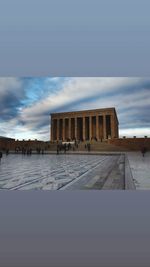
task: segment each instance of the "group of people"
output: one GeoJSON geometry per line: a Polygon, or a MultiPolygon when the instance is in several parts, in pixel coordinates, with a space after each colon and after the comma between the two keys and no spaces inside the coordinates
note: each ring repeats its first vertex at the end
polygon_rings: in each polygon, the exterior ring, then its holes
{"type": "Polygon", "coordinates": [[[27,155],[25,154],[30,155],[32,154],[32,149],[31,148],[27,148],[27,149],[23,147],[22,149],[18,147],[15,148],[15,152],[17,155],[20,151],[22,154],[23,155],[27,155]]]}
{"type": "MultiPolygon", "coordinates": [[[[74,152],[77,148],[78,150],[79,144],[79,142],[75,141],[74,144],[69,143],[71,142],[67,143],[62,144],[64,143],[58,143],[57,146],[57,154],[59,154],[62,150],[65,154],[67,150],[68,151],[72,149],[74,152]]],[[[85,150],[86,148],[89,152],[91,149],[91,145],[92,144],[89,143],[85,144],[85,150]]]]}
{"type": "Polygon", "coordinates": [[[44,149],[38,148],[36,150],[37,154],[44,154],[44,149]]]}
{"type": "Polygon", "coordinates": [[[31,155],[32,153],[32,149],[31,148],[25,149],[23,146],[22,151],[23,156],[24,155],[28,154],[26,155],[31,155]]]}
{"type": "Polygon", "coordinates": [[[89,152],[91,149],[91,145],[92,144],[89,143],[85,144],[85,150],[86,148],[89,152]]]}
{"type": "MultiPolygon", "coordinates": [[[[67,151],[68,151],[72,149],[74,152],[77,148],[78,149],[79,142],[75,141],[74,144],[68,143],[58,143],[57,146],[57,154],[59,154],[62,150],[65,154],[66,152],[67,151]]],[[[21,151],[19,148],[15,148],[15,153],[19,153],[17,152],[22,151],[23,156],[24,155],[28,154],[26,155],[30,155],[32,154],[32,150],[31,148],[27,148],[27,149],[23,147],[21,151]]],[[[147,152],[147,149],[144,145],[141,149],[142,156],[144,157],[146,152],[147,152]]],[[[91,149],[91,145],[92,144],[88,143],[86,144],[85,145],[85,150],[90,151],[91,149]]],[[[44,149],[38,148],[36,150],[37,154],[44,154],[44,149]]],[[[0,162],[3,156],[3,154],[1,150],[0,153],[0,162]]],[[[6,155],[6,157],[9,153],[9,149],[5,149],[6,155]]]]}
{"type": "MultiPolygon", "coordinates": [[[[18,146],[16,149],[15,147],[15,153],[17,153],[21,152],[23,156],[24,155],[32,155],[32,150],[33,152],[32,148],[27,148],[23,147],[21,150],[18,146]]],[[[38,154],[44,154],[44,149],[38,148],[36,148],[37,155],[38,154]]]]}
{"type": "Polygon", "coordinates": [[[58,154],[62,151],[64,151],[65,154],[67,150],[68,152],[71,148],[72,147],[70,143],[66,144],[67,143],[63,144],[57,144],[57,154],[58,154]]]}

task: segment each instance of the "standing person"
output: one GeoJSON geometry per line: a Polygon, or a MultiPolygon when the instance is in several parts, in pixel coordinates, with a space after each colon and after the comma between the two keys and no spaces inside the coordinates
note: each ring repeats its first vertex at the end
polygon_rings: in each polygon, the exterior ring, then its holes
{"type": "Polygon", "coordinates": [[[89,142],[88,145],[88,150],[90,153],[91,146],[89,142]]]}
{"type": "Polygon", "coordinates": [[[1,159],[3,155],[1,151],[0,152],[0,161],[1,163],[1,159]]]}
{"type": "Polygon", "coordinates": [[[75,147],[76,145],[77,143],[75,138],[75,140],[75,147]]]}
{"type": "Polygon", "coordinates": [[[57,154],[59,154],[59,144],[57,144],[57,154]]]}
{"type": "Polygon", "coordinates": [[[9,149],[6,149],[6,157],[9,153],[9,149]]]}
{"type": "Polygon", "coordinates": [[[64,153],[66,153],[66,142],[64,145],[64,153]]]}
{"type": "Polygon", "coordinates": [[[147,150],[146,147],[143,147],[141,150],[143,157],[144,157],[147,150]]]}
{"type": "Polygon", "coordinates": [[[68,145],[68,150],[70,150],[71,146],[70,141],[68,145]]]}

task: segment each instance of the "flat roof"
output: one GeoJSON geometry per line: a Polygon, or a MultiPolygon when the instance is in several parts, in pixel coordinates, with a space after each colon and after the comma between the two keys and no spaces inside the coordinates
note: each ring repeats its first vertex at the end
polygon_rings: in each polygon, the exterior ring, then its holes
{"type": "Polygon", "coordinates": [[[95,112],[99,111],[112,110],[113,110],[116,116],[118,123],[119,123],[115,107],[110,107],[108,108],[101,108],[97,109],[85,110],[80,110],[74,111],[74,110],[66,112],[65,110],[65,112],[61,111],[63,112],[58,112],[50,113],[50,116],[54,115],[67,114],[75,113],[90,112],[94,112],[95,110],[95,112]]]}
{"type": "Polygon", "coordinates": [[[85,110],[75,110],[69,111],[65,112],[67,111],[63,112],[64,111],[60,112],[55,112],[49,114],[51,115],[56,114],[60,114],[65,113],[63,114],[71,113],[86,112],[96,111],[105,110],[115,110],[115,107],[112,107],[108,108],[101,108],[97,109],[85,110]]]}

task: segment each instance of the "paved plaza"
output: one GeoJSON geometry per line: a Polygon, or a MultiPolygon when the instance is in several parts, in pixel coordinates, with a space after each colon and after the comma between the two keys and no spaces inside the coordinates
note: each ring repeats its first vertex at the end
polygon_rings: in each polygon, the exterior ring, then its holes
{"type": "Polygon", "coordinates": [[[127,154],[129,161],[130,167],[134,181],[136,189],[140,189],[145,190],[147,189],[150,190],[150,152],[145,153],[145,156],[143,157],[141,152],[128,152],[127,154]]]}
{"type": "Polygon", "coordinates": [[[105,182],[108,175],[116,164],[119,157],[119,155],[111,156],[113,155],[46,155],[34,155],[30,156],[16,155],[10,155],[6,156],[4,155],[1,162],[0,167],[0,189],[19,190],[37,189],[56,190],[61,189],[68,184],[73,181],[77,181],[82,180],[82,183],[76,183],[79,185],[69,189],[93,189],[92,184],[96,184],[97,181],[101,179],[101,183],[97,183],[96,189],[101,189],[105,182]]]}
{"type": "MultiPolygon", "coordinates": [[[[62,154],[58,155],[54,154],[41,155],[35,154],[30,156],[18,154],[3,155],[0,165],[0,189],[11,190],[28,190],[33,189],[38,190],[42,189],[47,190],[72,190],[85,189],[83,190],[92,189],[125,189],[124,157],[123,154],[105,154],[86,155],[84,154],[62,154]]],[[[144,158],[140,152],[127,152],[126,154],[128,158],[131,172],[136,189],[150,189],[150,174],[149,170],[150,162],[150,152],[147,152],[144,158]]]]}

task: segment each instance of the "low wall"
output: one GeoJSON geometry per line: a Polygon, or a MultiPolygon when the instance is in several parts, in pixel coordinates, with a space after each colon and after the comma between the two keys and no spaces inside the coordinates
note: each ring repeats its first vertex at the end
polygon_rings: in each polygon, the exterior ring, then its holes
{"type": "Polygon", "coordinates": [[[150,151],[150,138],[120,138],[116,139],[109,139],[108,142],[110,144],[114,144],[112,145],[123,147],[133,151],[138,151],[142,149],[144,147],[146,147],[148,151],[149,149],[150,151]]]}
{"type": "Polygon", "coordinates": [[[36,150],[38,148],[45,149],[43,150],[48,150],[50,147],[49,143],[47,142],[35,140],[25,141],[12,141],[0,140],[0,150],[4,150],[8,149],[12,151],[15,151],[16,147],[17,149],[18,147],[21,152],[22,148],[36,150]]]}

